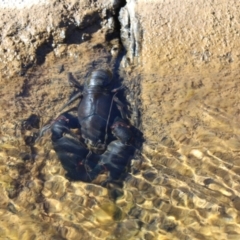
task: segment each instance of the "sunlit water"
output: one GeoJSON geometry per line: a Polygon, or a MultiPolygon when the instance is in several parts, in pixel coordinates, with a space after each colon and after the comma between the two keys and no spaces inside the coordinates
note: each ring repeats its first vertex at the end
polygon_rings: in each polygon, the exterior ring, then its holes
{"type": "MultiPolygon", "coordinates": [[[[240,80],[237,72],[224,72],[210,76],[199,74],[162,78],[160,73],[148,74],[142,71],[141,67],[119,71],[124,83],[131,91],[126,93],[133,111],[131,123],[138,124],[146,139],[142,150],[133,161],[133,169],[124,182],[123,195],[119,197],[112,197],[113,191],[94,184],[68,181],[64,176],[64,172],[52,148],[48,133],[38,144],[31,147],[26,145],[23,139],[39,129],[21,130],[21,121],[33,114],[40,115],[41,126],[59,114],[58,110],[67,100],[72,90],[67,84],[66,73],[71,71],[82,84],[89,70],[99,66],[106,66],[107,60],[100,60],[92,64],[95,49],[86,56],[67,57],[57,61],[47,60],[43,66],[28,71],[27,76],[6,80],[5,86],[0,90],[2,111],[1,110],[0,193],[0,239],[109,239],[147,239],[182,239],[219,239],[239,239],[240,233],[239,221],[240,199],[239,195],[240,183],[240,150],[239,100],[240,80]],[[11,83],[12,92],[6,90],[11,83]]],[[[104,59],[104,52],[99,55],[104,59]]]]}

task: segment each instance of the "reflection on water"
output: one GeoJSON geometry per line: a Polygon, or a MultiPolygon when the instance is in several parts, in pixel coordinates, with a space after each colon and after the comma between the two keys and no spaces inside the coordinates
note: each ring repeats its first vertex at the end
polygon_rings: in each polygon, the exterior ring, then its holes
{"type": "Polygon", "coordinates": [[[199,75],[177,76],[162,79],[159,73],[145,74],[140,67],[132,72],[119,72],[125,83],[132,90],[127,97],[134,110],[132,120],[134,122],[138,116],[138,108],[142,115],[140,125],[146,139],[142,152],[133,162],[132,172],[124,182],[123,195],[113,186],[110,190],[97,185],[78,182],[69,182],[64,176],[64,172],[52,148],[48,134],[35,146],[25,144],[24,137],[33,135],[39,129],[33,128],[20,131],[21,120],[28,118],[32,113],[40,116],[42,125],[58,115],[58,110],[68,98],[72,90],[67,84],[65,72],[72,71],[79,81],[85,77],[89,68],[84,59],[78,61],[65,58],[53,65],[48,61],[41,68],[28,73],[26,77],[11,81],[12,92],[7,92],[7,84],[1,91],[1,105],[3,109],[1,113],[0,189],[0,217],[1,221],[0,232],[1,239],[116,239],[120,240],[133,239],[192,239],[239,239],[240,231],[239,223],[240,217],[240,175],[239,100],[240,80],[237,72],[221,72],[217,75],[209,76],[199,75]],[[65,71],[59,73],[58,69],[63,63],[65,71]],[[142,103],[136,97],[141,97],[142,103]]]}

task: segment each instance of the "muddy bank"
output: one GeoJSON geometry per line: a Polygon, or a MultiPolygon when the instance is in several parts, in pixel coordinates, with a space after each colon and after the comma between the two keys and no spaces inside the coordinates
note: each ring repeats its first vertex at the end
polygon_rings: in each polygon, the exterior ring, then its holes
{"type": "Polygon", "coordinates": [[[1,69],[1,76],[6,77],[24,74],[26,70],[36,64],[42,64],[45,60],[46,55],[52,51],[56,57],[61,57],[65,55],[71,55],[71,51],[66,51],[66,45],[75,44],[79,44],[89,40],[92,34],[98,30],[105,31],[105,37],[113,38],[112,34],[115,27],[115,19],[116,11],[121,5],[121,1],[99,1],[95,2],[89,1],[37,1],[33,2],[23,1],[22,4],[13,4],[2,3],[0,23],[1,35],[0,53],[1,69]]]}
{"type": "Polygon", "coordinates": [[[3,224],[0,230],[2,236],[14,239],[160,239],[237,239],[240,233],[239,224],[240,197],[239,192],[239,149],[240,145],[239,132],[239,113],[240,103],[238,95],[240,89],[238,23],[240,5],[235,1],[222,1],[215,3],[188,1],[181,3],[174,1],[139,1],[72,1],[41,1],[39,5],[32,4],[21,8],[4,6],[0,19],[1,39],[0,45],[1,77],[0,145],[1,201],[0,208],[3,224]],[[138,171],[133,171],[125,181],[122,196],[113,200],[111,191],[96,185],[68,181],[64,176],[65,173],[52,149],[49,135],[45,136],[39,144],[33,146],[27,141],[33,134],[38,132],[38,126],[22,129],[22,121],[32,114],[39,116],[41,125],[56,117],[60,108],[72,92],[67,82],[66,73],[71,72],[81,84],[90,71],[99,67],[112,68],[115,80],[126,85],[130,91],[125,94],[132,110],[131,122],[143,132],[145,139],[142,153],[134,163],[138,171]]]}

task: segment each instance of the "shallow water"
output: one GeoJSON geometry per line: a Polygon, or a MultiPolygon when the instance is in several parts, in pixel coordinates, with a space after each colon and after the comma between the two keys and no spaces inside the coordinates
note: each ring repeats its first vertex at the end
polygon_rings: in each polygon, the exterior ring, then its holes
{"type": "Polygon", "coordinates": [[[49,135],[45,136],[37,145],[27,147],[23,139],[39,130],[34,128],[21,130],[21,122],[32,114],[40,115],[41,126],[58,115],[58,110],[68,98],[72,90],[67,84],[66,73],[71,71],[80,82],[84,79],[90,69],[109,66],[107,46],[92,48],[86,44],[81,46],[87,54],[78,55],[78,49],[73,50],[73,55],[55,61],[50,54],[43,65],[29,70],[26,76],[8,80],[0,91],[2,111],[1,110],[0,169],[0,218],[2,223],[0,229],[1,239],[117,239],[165,239],[238,239],[240,234],[239,220],[240,200],[239,192],[240,186],[240,175],[239,100],[240,80],[238,72],[227,70],[211,75],[202,73],[163,77],[158,73],[146,73],[143,67],[127,68],[118,72],[124,83],[131,90],[125,94],[133,110],[132,123],[137,125],[144,134],[145,140],[142,151],[133,161],[132,171],[124,182],[123,195],[114,199],[114,185],[110,191],[95,184],[68,181],[64,176],[64,172],[52,148],[49,135]],[[93,63],[92,58],[99,59],[93,63]],[[59,71],[64,65],[64,71],[59,71]],[[8,91],[10,84],[12,91],[8,91]]]}

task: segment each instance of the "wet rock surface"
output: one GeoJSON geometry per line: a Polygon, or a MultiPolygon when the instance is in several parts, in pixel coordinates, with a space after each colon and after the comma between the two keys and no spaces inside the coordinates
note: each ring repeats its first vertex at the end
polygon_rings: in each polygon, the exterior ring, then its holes
{"type": "Polygon", "coordinates": [[[2,222],[0,234],[4,239],[160,239],[238,239],[240,234],[239,221],[240,198],[239,191],[239,94],[240,87],[239,70],[239,50],[238,31],[239,5],[236,1],[221,1],[217,4],[204,1],[187,1],[179,3],[175,1],[129,1],[124,2],[118,1],[50,1],[20,9],[2,9],[0,20],[1,35],[0,52],[1,63],[0,114],[0,214],[2,222]],[[100,67],[112,69],[116,82],[125,84],[130,90],[125,94],[131,110],[131,123],[143,132],[145,139],[142,151],[133,161],[132,171],[125,180],[123,190],[113,186],[110,190],[94,184],[71,182],[64,177],[64,172],[51,145],[50,138],[48,134],[37,144],[33,144],[32,137],[39,131],[39,127],[56,117],[61,106],[67,101],[73,90],[68,85],[66,75],[71,71],[79,82],[83,83],[89,72],[100,67]]]}

